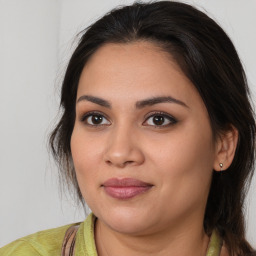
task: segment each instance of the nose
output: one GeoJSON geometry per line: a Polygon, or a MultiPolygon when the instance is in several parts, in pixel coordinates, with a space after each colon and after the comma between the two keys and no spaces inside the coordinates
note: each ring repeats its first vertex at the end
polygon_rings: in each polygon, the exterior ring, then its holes
{"type": "Polygon", "coordinates": [[[108,138],[107,144],[105,145],[104,160],[108,165],[114,166],[119,168],[123,168],[126,166],[134,166],[141,165],[145,160],[144,154],[143,154],[140,142],[140,138],[137,133],[134,132],[131,128],[117,127],[111,133],[108,138]]]}

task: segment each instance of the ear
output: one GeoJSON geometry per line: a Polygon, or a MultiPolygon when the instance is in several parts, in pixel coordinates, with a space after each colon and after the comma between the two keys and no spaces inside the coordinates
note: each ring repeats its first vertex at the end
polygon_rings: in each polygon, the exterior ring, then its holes
{"type": "Polygon", "coordinates": [[[218,138],[216,142],[216,154],[214,164],[214,170],[218,171],[225,170],[230,166],[233,160],[235,153],[237,145],[238,139],[238,132],[237,130],[232,124],[228,130],[221,133],[218,138]],[[222,166],[224,167],[220,167],[220,164],[224,165],[222,166]]]}

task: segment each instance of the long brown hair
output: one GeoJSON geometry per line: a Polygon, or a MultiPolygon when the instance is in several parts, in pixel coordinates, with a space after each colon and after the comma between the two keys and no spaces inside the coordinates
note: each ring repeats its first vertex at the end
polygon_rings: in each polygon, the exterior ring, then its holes
{"type": "Polygon", "coordinates": [[[110,42],[119,43],[127,43],[140,40],[150,41],[156,44],[163,50],[174,58],[185,74],[192,82],[200,94],[207,108],[213,132],[215,136],[228,129],[232,125],[238,130],[239,139],[234,159],[227,171],[221,173],[213,171],[213,176],[204,219],[204,225],[206,233],[210,233],[216,228],[224,240],[231,255],[254,255],[253,250],[245,238],[245,227],[243,209],[246,192],[254,171],[255,155],[255,119],[249,97],[249,90],[243,68],[232,42],[219,25],[205,14],[190,5],[169,1],[161,1],[149,3],[137,3],[114,10],[107,14],[83,32],[80,41],[69,62],[62,86],[61,101],[62,117],[50,137],[50,143],[53,154],[59,164],[61,176],[66,179],[67,184],[72,184],[80,200],[84,203],[77,181],[71,155],[70,140],[74,125],[75,117],[75,105],[78,82],[82,71],[88,60],[102,45],[110,42]]]}

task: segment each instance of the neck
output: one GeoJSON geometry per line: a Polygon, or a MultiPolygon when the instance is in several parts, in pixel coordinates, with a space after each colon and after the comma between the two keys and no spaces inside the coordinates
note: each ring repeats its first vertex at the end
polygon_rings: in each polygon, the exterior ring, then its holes
{"type": "Polygon", "coordinates": [[[95,226],[95,237],[97,250],[99,256],[114,256],[118,255],[127,256],[133,255],[140,256],[150,256],[148,255],[161,256],[171,255],[180,256],[205,256],[206,254],[209,238],[204,232],[203,225],[198,225],[198,223],[190,224],[189,226],[184,223],[184,228],[179,227],[167,228],[159,232],[139,235],[119,233],[111,229],[98,219],[95,226]]]}

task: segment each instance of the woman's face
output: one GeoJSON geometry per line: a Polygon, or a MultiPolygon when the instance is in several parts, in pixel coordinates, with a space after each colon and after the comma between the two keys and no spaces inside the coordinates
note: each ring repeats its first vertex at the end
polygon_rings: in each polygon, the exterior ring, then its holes
{"type": "Polygon", "coordinates": [[[200,96],[195,88],[168,54],[163,52],[153,44],[148,42],[136,42],[124,44],[106,44],[95,53],[83,69],[78,86],[76,109],[76,119],[71,140],[71,150],[80,189],[85,200],[98,219],[107,227],[119,232],[133,234],[143,234],[176,227],[188,227],[203,225],[204,212],[211,180],[213,166],[216,161],[215,145],[208,115],[206,108],[200,96]]]}

